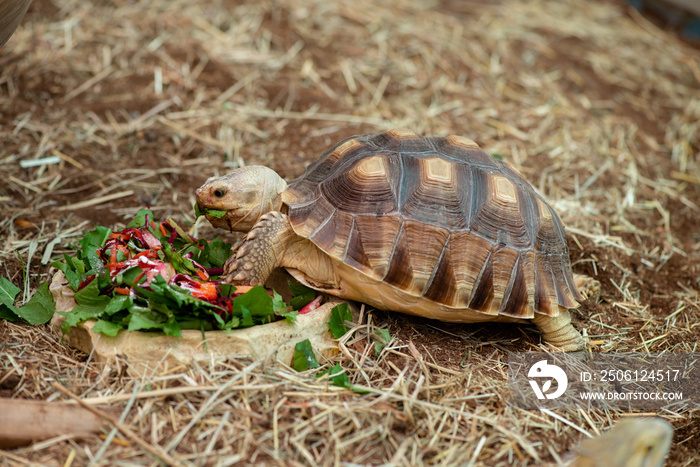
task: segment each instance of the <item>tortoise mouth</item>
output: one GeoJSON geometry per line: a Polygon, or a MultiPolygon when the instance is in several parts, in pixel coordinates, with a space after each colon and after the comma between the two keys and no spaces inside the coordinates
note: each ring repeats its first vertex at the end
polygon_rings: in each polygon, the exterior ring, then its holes
{"type": "Polygon", "coordinates": [[[231,231],[248,232],[257,222],[259,217],[258,210],[239,207],[234,209],[221,210],[213,207],[203,207],[199,202],[195,207],[197,217],[204,216],[210,224],[215,227],[231,231]]]}
{"type": "Polygon", "coordinates": [[[233,231],[234,227],[232,224],[232,221],[230,217],[226,216],[220,218],[218,217],[214,217],[209,214],[204,214],[204,216],[207,220],[213,227],[218,228],[224,229],[229,231],[233,231]]]}
{"type": "Polygon", "coordinates": [[[194,207],[196,217],[199,217],[203,215],[208,219],[212,217],[215,218],[223,218],[227,216],[230,210],[228,209],[219,209],[215,207],[208,206],[199,201],[198,200],[194,207]]]}

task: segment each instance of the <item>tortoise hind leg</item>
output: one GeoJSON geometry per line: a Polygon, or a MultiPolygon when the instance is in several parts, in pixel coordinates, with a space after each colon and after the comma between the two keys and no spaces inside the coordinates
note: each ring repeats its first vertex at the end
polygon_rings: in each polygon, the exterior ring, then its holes
{"type": "Polygon", "coordinates": [[[563,308],[559,308],[559,316],[553,317],[543,314],[535,313],[533,321],[542,332],[542,337],[545,342],[566,352],[580,351],[585,349],[585,341],[579,332],[575,329],[571,323],[571,317],[569,311],[563,308]]]}

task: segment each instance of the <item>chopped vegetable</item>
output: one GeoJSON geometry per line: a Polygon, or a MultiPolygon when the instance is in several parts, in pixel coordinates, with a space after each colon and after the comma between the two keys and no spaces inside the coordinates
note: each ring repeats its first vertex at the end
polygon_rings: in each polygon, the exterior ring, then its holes
{"type": "Polygon", "coordinates": [[[194,208],[195,212],[195,216],[198,218],[204,215],[208,215],[212,217],[219,218],[224,217],[227,213],[227,211],[200,207],[196,202],[194,208]]]}
{"type": "Polygon", "coordinates": [[[342,387],[353,390],[355,392],[361,394],[366,394],[369,392],[361,386],[355,385],[351,383],[348,375],[345,370],[341,367],[340,363],[336,363],[332,368],[329,368],[317,375],[317,378],[327,375],[330,381],[336,386],[342,387]]]}
{"type": "Polygon", "coordinates": [[[298,311],[315,299],[316,293],[314,290],[307,287],[306,286],[289,281],[290,289],[294,296],[290,303],[293,308],[298,311]]]}
{"type": "Polygon", "coordinates": [[[313,351],[313,349],[309,339],[306,339],[296,344],[293,358],[292,367],[297,371],[304,371],[310,368],[317,368],[320,366],[313,351]]]}
{"type": "MultiPolygon", "coordinates": [[[[308,338],[296,344],[292,363],[292,367],[299,372],[308,370],[310,368],[319,368],[319,364],[314,353],[312,346],[308,338]]],[[[365,387],[352,384],[348,375],[338,362],[335,365],[317,373],[315,378],[327,377],[333,385],[349,389],[360,394],[366,394],[369,392],[365,387]]]]}
{"type": "Polygon", "coordinates": [[[349,329],[345,324],[346,321],[352,321],[352,314],[347,304],[348,303],[341,303],[333,308],[331,311],[331,317],[329,323],[329,328],[334,338],[338,339],[347,333],[349,329]]]}
{"type": "Polygon", "coordinates": [[[320,295],[317,297],[309,303],[302,307],[298,312],[298,313],[303,315],[304,314],[308,313],[318,308],[320,305],[322,298],[320,295]]]}
{"type": "Polygon", "coordinates": [[[377,328],[371,337],[374,343],[375,355],[378,357],[383,349],[390,342],[392,338],[390,333],[388,329],[381,328],[377,328]]]}
{"type": "MultiPolygon", "coordinates": [[[[182,329],[229,329],[266,323],[283,318],[293,322],[298,313],[285,303],[279,295],[262,287],[235,287],[216,279],[231,251],[231,246],[218,238],[209,242],[193,238],[172,220],[158,223],[153,220],[153,213],[149,210],[140,210],[135,219],[124,230],[114,232],[101,226],[86,234],[75,257],[64,255],[64,260],[53,264],[64,273],[75,294],[77,305],[71,312],[58,312],[67,317],[62,327],[65,334],[71,327],[90,319],[97,319],[94,331],[114,336],[122,329],[137,330],[155,330],[179,337],[182,329]]],[[[5,315],[5,303],[12,290],[0,283],[0,318],[5,315]]]]}

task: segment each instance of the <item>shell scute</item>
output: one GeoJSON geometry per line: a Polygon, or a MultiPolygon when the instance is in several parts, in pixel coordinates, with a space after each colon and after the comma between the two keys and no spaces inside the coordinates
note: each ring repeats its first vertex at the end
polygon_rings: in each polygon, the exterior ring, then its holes
{"type": "MultiPolygon", "coordinates": [[[[324,210],[325,218],[321,219],[317,223],[317,227],[305,238],[308,238],[323,250],[334,257],[343,257],[350,239],[353,218],[350,214],[336,209],[328,212],[324,204],[324,210]]],[[[311,221],[301,224],[301,228],[307,229],[311,221]]]]}
{"type": "Polygon", "coordinates": [[[331,204],[344,211],[361,214],[369,213],[384,214],[395,212],[398,207],[398,201],[396,197],[400,166],[391,155],[384,153],[373,153],[363,157],[352,160],[353,164],[346,164],[328,176],[324,182],[320,185],[322,194],[328,199],[331,204]]]}
{"type": "Polygon", "coordinates": [[[506,294],[498,314],[519,318],[533,318],[534,312],[530,306],[526,271],[523,265],[523,256],[520,255],[512,269],[510,281],[506,290],[506,294]]]}
{"type": "Polygon", "coordinates": [[[451,229],[462,229],[467,227],[465,212],[468,193],[462,188],[469,185],[469,171],[467,166],[463,164],[452,164],[446,159],[435,156],[422,158],[407,156],[403,158],[403,189],[400,195],[399,204],[404,216],[437,225],[443,225],[451,229]]]}
{"type": "Polygon", "coordinates": [[[521,202],[523,196],[512,181],[498,172],[491,172],[474,167],[471,190],[470,220],[469,227],[471,231],[495,243],[501,243],[521,249],[530,247],[532,243],[527,221],[522,210],[524,203],[521,202]]]}
{"type": "MultiPolygon", "coordinates": [[[[366,262],[368,271],[366,273],[378,280],[382,280],[387,274],[392,257],[393,250],[396,243],[403,220],[399,213],[391,215],[378,216],[374,215],[358,215],[354,217],[354,227],[358,233],[358,237],[366,262]]],[[[351,264],[351,250],[349,246],[344,260],[351,264]]]]}
{"type": "Polygon", "coordinates": [[[422,296],[428,285],[438,264],[445,244],[449,235],[449,231],[442,227],[405,218],[397,239],[389,268],[385,277],[384,281],[410,293],[416,296],[422,296]]]}
{"type": "Polygon", "coordinates": [[[493,286],[494,290],[492,307],[502,314],[506,305],[508,305],[508,299],[512,291],[511,287],[518,264],[519,250],[503,245],[497,245],[492,255],[493,267],[493,286]]]}
{"type": "Polygon", "coordinates": [[[467,138],[456,136],[450,136],[443,138],[429,138],[438,153],[452,160],[469,163],[471,165],[479,165],[485,167],[490,167],[497,168],[501,166],[500,162],[483,152],[475,142],[467,138]]]}

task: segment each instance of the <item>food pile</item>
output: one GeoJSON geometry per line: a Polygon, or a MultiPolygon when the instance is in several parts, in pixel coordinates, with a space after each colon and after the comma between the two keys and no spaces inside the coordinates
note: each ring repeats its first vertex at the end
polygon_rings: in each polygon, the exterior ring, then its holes
{"type": "Polygon", "coordinates": [[[231,251],[231,246],[218,238],[211,241],[193,238],[172,220],[154,222],[152,211],[143,209],[139,211],[135,219],[122,231],[113,231],[104,227],[96,227],[81,239],[75,256],[64,254],[64,261],[55,262],[53,266],[61,270],[75,293],[76,306],[71,312],[58,312],[67,317],[62,326],[63,333],[70,332],[70,328],[89,319],[96,319],[93,331],[114,336],[122,329],[161,331],[168,335],[181,336],[181,329],[197,329],[202,331],[246,327],[282,319],[293,321],[298,313],[308,312],[321,302],[312,290],[302,286],[292,285],[293,298],[290,305],[286,304],[280,295],[261,286],[251,287],[236,287],[216,279],[223,271],[223,266],[231,251]]]}

